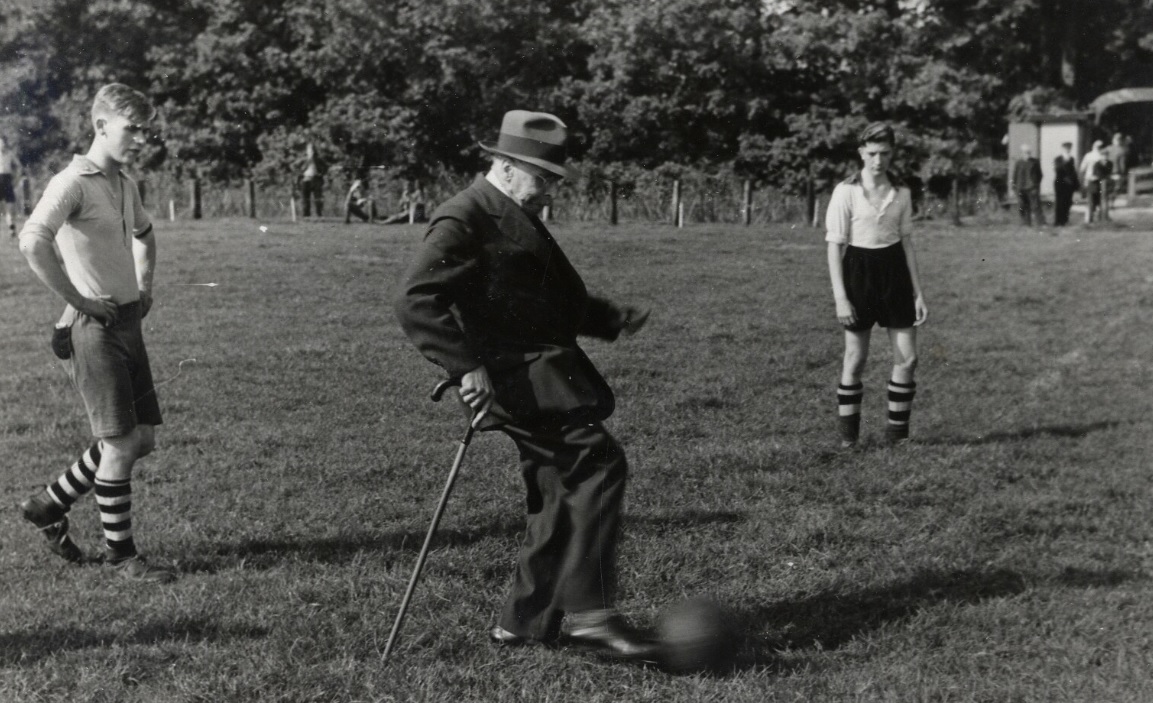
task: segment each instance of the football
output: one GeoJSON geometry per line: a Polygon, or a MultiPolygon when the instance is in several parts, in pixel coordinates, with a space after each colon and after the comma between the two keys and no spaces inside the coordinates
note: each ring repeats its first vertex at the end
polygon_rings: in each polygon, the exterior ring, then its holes
{"type": "Polygon", "coordinates": [[[656,629],[661,652],[661,664],[670,671],[677,673],[716,671],[731,663],[735,651],[737,638],[729,616],[718,604],[705,598],[696,597],[679,602],[664,610],[658,617],[656,629]]]}

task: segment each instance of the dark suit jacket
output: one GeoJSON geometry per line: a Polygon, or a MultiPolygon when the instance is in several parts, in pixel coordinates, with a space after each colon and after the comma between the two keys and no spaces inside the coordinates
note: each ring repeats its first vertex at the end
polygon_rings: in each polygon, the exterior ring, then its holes
{"type": "Polygon", "coordinates": [[[1026,159],[1020,159],[1014,164],[1013,177],[1014,188],[1019,191],[1030,190],[1036,189],[1040,187],[1042,175],[1041,168],[1039,160],[1034,157],[1026,159]]]}
{"type": "Polygon", "coordinates": [[[1077,166],[1075,158],[1072,155],[1067,158],[1062,154],[1055,158],[1054,165],[1054,185],[1063,187],[1072,190],[1077,190],[1080,185],[1077,166]]]}
{"type": "Polygon", "coordinates": [[[614,394],[577,343],[579,333],[614,340],[622,328],[620,310],[607,301],[589,296],[583,281],[540,220],[526,212],[482,177],[434,211],[422,246],[407,273],[394,309],[402,327],[423,355],[457,378],[483,364],[493,380],[498,407],[490,413],[494,419],[529,427],[608,418],[615,406],[614,394]]]}

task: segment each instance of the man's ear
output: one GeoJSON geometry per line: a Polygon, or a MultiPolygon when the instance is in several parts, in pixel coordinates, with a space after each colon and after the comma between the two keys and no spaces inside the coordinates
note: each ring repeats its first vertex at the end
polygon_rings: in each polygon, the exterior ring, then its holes
{"type": "Polygon", "coordinates": [[[94,120],[94,125],[96,134],[100,135],[104,134],[104,132],[107,122],[106,118],[101,117],[94,120]]]}

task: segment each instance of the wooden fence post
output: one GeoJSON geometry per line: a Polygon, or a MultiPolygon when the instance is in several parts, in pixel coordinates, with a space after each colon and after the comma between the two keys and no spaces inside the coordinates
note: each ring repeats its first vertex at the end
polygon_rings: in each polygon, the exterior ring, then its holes
{"type": "Polygon", "coordinates": [[[1109,203],[1109,180],[1106,178],[1101,178],[1098,183],[1100,191],[1100,198],[1101,202],[1100,211],[1101,215],[1100,220],[1105,221],[1110,220],[1109,203]]]}
{"type": "Polygon", "coordinates": [[[681,190],[681,183],[679,179],[675,179],[673,183],[672,200],[672,215],[673,223],[680,227],[680,220],[682,215],[681,190]]]}
{"type": "Polygon", "coordinates": [[[176,219],[175,203],[173,199],[169,199],[168,204],[169,216],[169,220],[174,222],[176,219]]]}
{"type": "Polygon", "coordinates": [[[747,178],[744,182],[742,217],[743,225],[748,226],[751,224],[752,194],[752,181],[747,178]]]}
{"type": "Polygon", "coordinates": [[[32,192],[30,179],[26,176],[21,176],[20,188],[22,203],[23,213],[26,217],[31,214],[33,208],[32,201],[32,192]]]}
{"type": "Polygon", "coordinates": [[[245,210],[248,217],[252,218],[256,218],[256,192],[255,183],[252,178],[245,179],[245,210]]]}
{"type": "Polygon", "coordinates": [[[960,205],[959,182],[960,178],[958,174],[954,174],[951,185],[950,202],[950,206],[952,217],[952,224],[959,227],[962,223],[960,209],[960,205]]]}
{"type": "Polygon", "coordinates": [[[610,225],[618,225],[617,193],[617,187],[615,181],[611,181],[609,185],[610,210],[609,215],[610,225]]]}
{"type": "Polygon", "coordinates": [[[812,217],[811,223],[812,227],[821,227],[821,216],[822,204],[820,196],[814,193],[812,201],[813,202],[812,217]]]}
{"type": "Polygon", "coordinates": [[[815,184],[813,180],[810,176],[805,185],[805,207],[804,216],[806,220],[810,219],[816,207],[815,200],[815,184]]]}
{"type": "Polygon", "coordinates": [[[193,219],[197,220],[202,218],[201,187],[199,178],[194,176],[190,182],[191,213],[193,219]]]}
{"type": "Polygon", "coordinates": [[[679,228],[683,228],[684,224],[684,206],[683,202],[678,202],[678,205],[676,221],[676,226],[679,228]]]}

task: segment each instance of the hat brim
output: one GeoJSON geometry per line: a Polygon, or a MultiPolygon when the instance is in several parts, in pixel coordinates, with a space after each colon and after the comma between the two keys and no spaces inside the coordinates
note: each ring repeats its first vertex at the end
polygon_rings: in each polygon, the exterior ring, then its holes
{"type": "Polygon", "coordinates": [[[497,148],[495,143],[482,141],[478,143],[480,147],[486,151],[526,163],[538,167],[562,178],[570,178],[575,176],[575,170],[571,168],[545,160],[534,157],[522,155],[497,148]]]}

